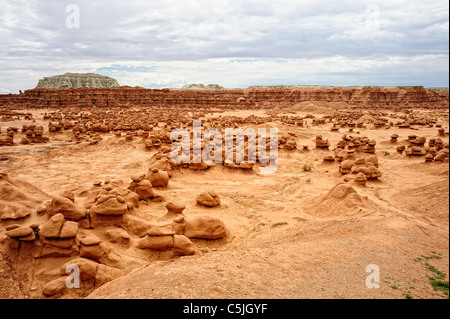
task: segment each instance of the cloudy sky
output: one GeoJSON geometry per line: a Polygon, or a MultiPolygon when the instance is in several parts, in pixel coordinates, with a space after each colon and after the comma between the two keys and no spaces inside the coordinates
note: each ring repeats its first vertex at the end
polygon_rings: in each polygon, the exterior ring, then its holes
{"type": "Polygon", "coordinates": [[[150,88],[177,87],[190,83],[218,84],[228,88],[247,87],[253,85],[330,85],[337,86],[370,85],[394,86],[398,85],[449,86],[449,5],[447,0],[383,0],[379,1],[279,0],[163,0],[112,0],[104,1],[82,0],[0,0],[0,94],[34,88],[40,78],[70,72],[91,72],[114,77],[121,85],[140,86],[150,88]]]}

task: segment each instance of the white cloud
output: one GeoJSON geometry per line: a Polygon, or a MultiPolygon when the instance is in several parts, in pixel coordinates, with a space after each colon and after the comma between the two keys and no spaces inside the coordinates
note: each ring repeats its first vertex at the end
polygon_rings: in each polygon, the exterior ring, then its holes
{"type": "Polygon", "coordinates": [[[399,85],[410,83],[438,86],[448,85],[449,4],[443,0],[374,0],[354,1],[309,0],[301,1],[289,0],[269,1],[253,0],[231,1],[182,0],[156,1],[140,0],[124,2],[116,0],[106,2],[82,0],[72,1],[80,7],[80,29],[68,29],[65,24],[67,3],[57,0],[14,1],[0,0],[0,85],[14,92],[35,86],[40,77],[69,72],[91,72],[106,66],[111,73],[115,65],[143,66],[156,65],[160,68],[146,72],[126,71],[119,68],[114,74],[121,84],[157,87],[174,86],[194,82],[209,82],[231,87],[245,86],[266,82],[282,84],[297,82],[348,83],[359,81],[370,84],[382,82],[383,78],[399,85]],[[233,63],[232,59],[253,59],[252,63],[233,63]],[[397,61],[394,69],[388,64],[397,61]]]}

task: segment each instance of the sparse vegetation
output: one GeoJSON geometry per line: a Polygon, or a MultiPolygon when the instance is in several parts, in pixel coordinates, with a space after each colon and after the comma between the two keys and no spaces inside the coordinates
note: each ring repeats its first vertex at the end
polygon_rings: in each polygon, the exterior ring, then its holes
{"type": "Polygon", "coordinates": [[[398,286],[396,285],[391,285],[390,287],[393,289],[398,289],[398,286]]]}
{"type": "MultiPolygon", "coordinates": [[[[442,260],[442,254],[433,251],[429,256],[421,255],[421,257],[412,258],[415,263],[421,263],[428,273],[426,275],[435,295],[441,298],[449,298],[449,283],[447,279],[447,274],[441,271],[434,266],[427,262],[427,260],[442,260]]],[[[404,284],[400,284],[394,281],[393,277],[385,277],[383,283],[387,284],[391,289],[401,291],[403,296],[407,299],[422,298],[419,296],[414,296],[414,292],[416,289],[415,284],[414,286],[409,282],[404,284]]]]}
{"type": "Polygon", "coordinates": [[[428,278],[430,283],[434,290],[435,291],[441,291],[445,296],[449,297],[449,281],[447,281],[443,280],[447,277],[447,275],[433,266],[428,263],[424,263],[427,270],[433,273],[433,275],[428,275],[428,278]]]}
{"type": "Polygon", "coordinates": [[[303,171],[306,172],[310,172],[312,170],[311,165],[307,164],[304,164],[302,168],[303,171]]]}
{"type": "Polygon", "coordinates": [[[262,222],[260,223],[253,228],[252,231],[259,231],[260,229],[260,227],[262,227],[266,225],[266,224],[262,222]]]}
{"type": "MultiPolygon", "coordinates": [[[[449,281],[444,279],[447,279],[447,274],[439,270],[434,266],[427,262],[423,264],[427,271],[431,272],[431,275],[427,273],[428,280],[434,291],[443,293],[444,295],[443,297],[449,298],[449,281]]],[[[413,261],[420,262],[426,260],[434,260],[432,259],[438,260],[442,259],[441,254],[433,251],[431,256],[427,256],[421,255],[421,257],[414,258],[413,261]]],[[[410,289],[415,289],[415,287],[410,287],[410,289]]]]}
{"type": "Polygon", "coordinates": [[[284,225],[288,225],[288,223],[286,222],[278,222],[274,224],[271,226],[273,228],[284,225]]]}

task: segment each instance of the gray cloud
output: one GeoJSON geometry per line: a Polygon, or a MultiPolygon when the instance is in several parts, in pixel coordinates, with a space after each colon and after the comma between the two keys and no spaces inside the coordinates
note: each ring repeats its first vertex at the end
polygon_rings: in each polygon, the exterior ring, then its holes
{"type": "Polygon", "coordinates": [[[279,84],[293,84],[303,73],[302,85],[307,81],[338,85],[358,81],[375,85],[383,85],[383,81],[399,85],[416,83],[428,86],[448,86],[449,5],[447,1],[405,1],[311,1],[280,0],[275,2],[250,0],[234,1],[229,0],[212,2],[203,0],[138,1],[38,0],[0,0],[0,87],[15,92],[35,86],[39,77],[67,72],[104,70],[126,81],[137,82],[146,87],[173,86],[196,80],[216,79],[233,87],[253,85],[255,81],[279,84]],[[66,6],[74,3],[80,10],[80,28],[68,29],[66,6]],[[286,73],[279,73],[273,63],[287,60],[289,67],[316,66],[305,74],[299,69],[282,69],[286,73]],[[237,58],[259,59],[255,68],[255,63],[243,63],[229,62],[237,58]],[[145,68],[160,63],[158,71],[145,72],[145,68]],[[342,66],[339,61],[347,61],[348,71],[338,71],[342,66]],[[126,65],[136,67],[132,70],[119,67],[113,72],[114,66],[126,65]],[[394,67],[385,61],[396,61],[394,67]],[[424,63],[428,59],[436,59],[430,63],[424,63]],[[376,65],[368,68],[369,61],[376,65]],[[324,73],[322,66],[330,71],[324,73]]]}

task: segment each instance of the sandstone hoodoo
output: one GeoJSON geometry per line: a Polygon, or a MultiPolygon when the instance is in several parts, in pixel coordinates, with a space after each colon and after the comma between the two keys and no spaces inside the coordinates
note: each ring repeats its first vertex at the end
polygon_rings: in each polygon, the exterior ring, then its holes
{"type": "Polygon", "coordinates": [[[59,89],[64,88],[110,88],[119,87],[118,82],[114,79],[109,77],[91,73],[79,74],[81,73],[64,73],[66,74],[47,77],[42,78],[44,79],[40,79],[36,87],[37,88],[59,89]]]}

